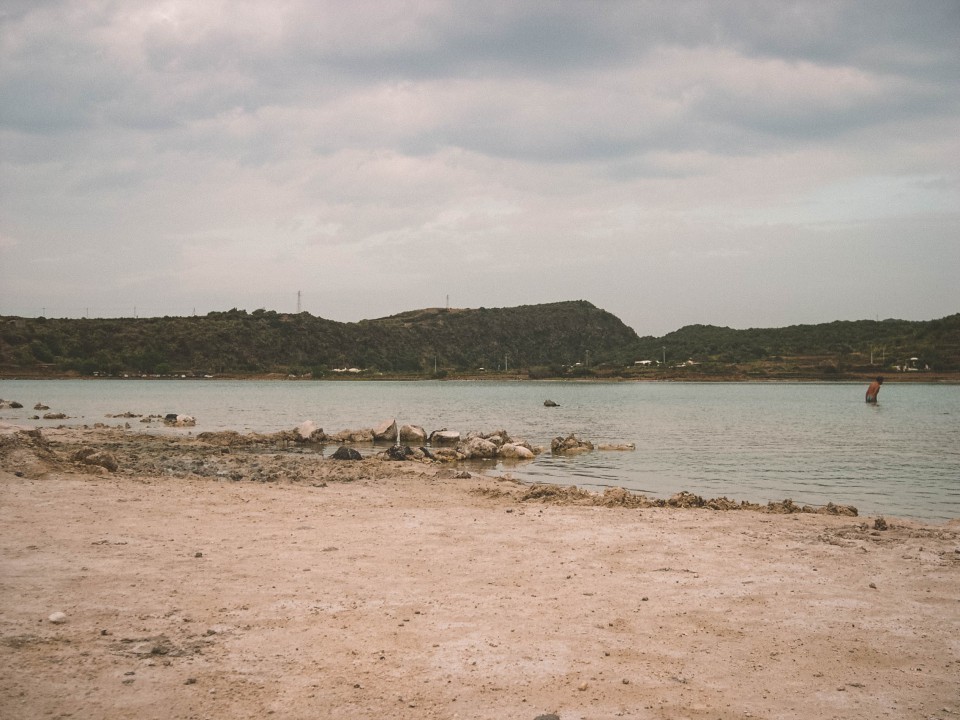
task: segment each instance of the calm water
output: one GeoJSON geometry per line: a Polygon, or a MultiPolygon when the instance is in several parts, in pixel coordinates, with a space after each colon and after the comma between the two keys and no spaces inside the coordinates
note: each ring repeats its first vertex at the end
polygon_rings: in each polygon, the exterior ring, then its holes
{"type": "MultiPolygon", "coordinates": [[[[0,421],[39,426],[124,422],[103,417],[126,411],[145,414],[186,413],[198,418],[193,432],[221,429],[268,432],[291,428],[308,418],[328,432],[373,426],[386,419],[423,426],[428,432],[445,427],[459,431],[505,429],[511,434],[548,447],[551,437],[573,433],[596,442],[636,443],[636,452],[597,452],[570,458],[553,458],[548,451],[530,463],[489,466],[487,470],[509,471],[519,479],[594,487],[617,485],[662,498],[681,490],[764,503],[789,498],[799,503],[820,505],[829,502],[856,505],[862,513],[944,520],[960,517],[960,386],[885,383],[877,407],[863,403],[865,384],[765,384],[457,382],[318,382],[187,380],[90,380],[0,381],[0,398],[22,402],[24,410],[0,409],[0,421]],[[28,421],[38,401],[74,417],[65,421],[28,421]],[[561,407],[544,408],[543,400],[550,398],[561,407]]],[[[133,420],[134,429],[147,428],[133,420]]]]}

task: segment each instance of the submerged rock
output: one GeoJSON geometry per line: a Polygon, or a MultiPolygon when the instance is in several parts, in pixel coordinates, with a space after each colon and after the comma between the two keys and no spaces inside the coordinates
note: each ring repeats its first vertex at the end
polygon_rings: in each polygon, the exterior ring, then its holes
{"type": "Polygon", "coordinates": [[[575,454],[594,450],[594,446],[592,442],[578,439],[575,434],[571,434],[565,438],[558,436],[551,441],[551,451],[555,454],[575,454]]]}

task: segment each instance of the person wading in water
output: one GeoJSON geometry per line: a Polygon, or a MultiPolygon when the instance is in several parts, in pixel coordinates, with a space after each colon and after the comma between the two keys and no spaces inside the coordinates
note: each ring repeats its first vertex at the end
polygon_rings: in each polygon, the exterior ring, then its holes
{"type": "Polygon", "coordinates": [[[877,397],[884,380],[882,376],[878,376],[869,386],[867,390],[865,399],[867,403],[877,403],[877,397]]]}

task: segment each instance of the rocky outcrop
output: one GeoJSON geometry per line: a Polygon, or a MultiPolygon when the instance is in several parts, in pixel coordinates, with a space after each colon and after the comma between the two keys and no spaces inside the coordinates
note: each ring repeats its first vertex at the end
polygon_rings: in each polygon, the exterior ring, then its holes
{"type": "Polygon", "coordinates": [[[559,407],[558,403],[552,400],[548,399],[543,402],[545,407],[559,407]]]}
{"type": "Polygon", "coordinates": [[[164,416],[163,421],[165,425],[173,427],[192,427],[196,425],[196,419],[192,416],[183,414],[169,413],[164,416]]]}

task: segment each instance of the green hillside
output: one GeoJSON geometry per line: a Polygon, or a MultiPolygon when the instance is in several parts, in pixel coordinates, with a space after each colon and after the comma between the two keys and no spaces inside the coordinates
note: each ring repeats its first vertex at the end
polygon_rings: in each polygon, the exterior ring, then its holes
{"type": "Polygon", "coordinates": [[[265,310],[216,312],[202,317],[173,317],[134,319],[54,319],[0,318],[0,372],[6,375],[46,370],[84,374],[224,374],[283,373],[329,375],[336,369],[355,368],[371,373],[404,374],[509,369],[594,363],[629,363],[638,338],[635,332],[612,315],[583,300],[540,305],[490,309],[424,309],[357,323],[340,323],[304,314],[280,314],[265,310]]]}
{"type": "Polygon", "coordinates": [[[863,370],[870,368],[891,369],[908,367],[929,368],[938,372],[960,372],[960,313],[936,320],[925,321],[882,320],[838,321],[823,324],[790,326],[785,328],[740,330],[706,325],[687,326],[659,338],[643,336],[638,343],[638,353],[644,357],[662,360],[665,354],[668,365],[690,360],[705,366],[753,366],[788,373],[791,366],[798,372],[819,367],[823,373],[863,370]]]}
{"type": "Polygon", "coordinates": [[[960,313],[932,321],[859,321],[745,330],[694,324],[660,337],[640,337],[615,316],[583,300],[507,308],[452,309],[430,308],[354,323],[334,322],[305,313],[283,314],[265,310],[216,312],[200,317],[97,319],[63,319],[0,317],[0,375],[252,375],[275,374],[321,377],[419,377],[505,373],[533,377],[635,377],[707,379],[765,377],[793,378],[862,376],[875,370],[950,373],[960,372],[960,313]]]}

